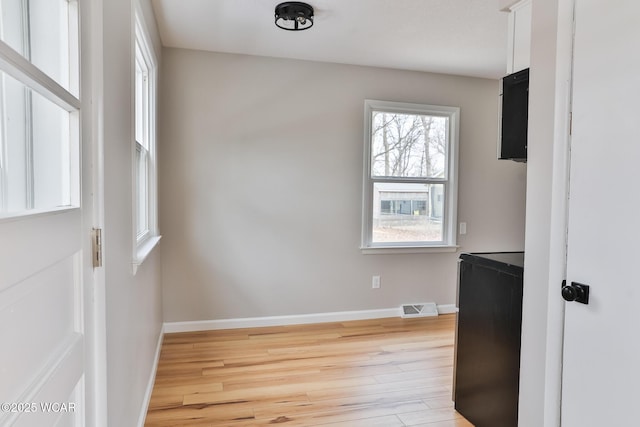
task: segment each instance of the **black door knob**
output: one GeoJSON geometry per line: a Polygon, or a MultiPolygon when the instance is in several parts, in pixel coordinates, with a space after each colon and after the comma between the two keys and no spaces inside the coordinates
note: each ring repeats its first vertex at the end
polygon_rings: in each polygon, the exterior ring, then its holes
{"type": "Polygon", "coordinates": [[[589,286],[575,282],[573,282],[569,285],[566,285],[566,281],[563,281],[563,284],[561,292],[562,296],[565,300],[569,302],[574,301],[585,304],[588,304],[589,298],[589,286]]]}
{"type": "Polygon", "coordinates": [[[564,286],[562,289],[562,296],[565,300],[570,302],[574,301],[578,298],[579,294],[579,293],[576,287],[570,286],[564,286]]]}

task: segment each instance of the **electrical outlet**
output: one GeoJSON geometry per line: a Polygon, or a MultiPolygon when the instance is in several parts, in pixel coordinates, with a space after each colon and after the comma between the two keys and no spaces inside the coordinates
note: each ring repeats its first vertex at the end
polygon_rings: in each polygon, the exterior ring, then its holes
{"type": "Polygon", "coordinates": [[[372,289],[376,289],[380,288],[380,282],[381,284],[380,276],[373,276],[372,279],[372,289]]]}

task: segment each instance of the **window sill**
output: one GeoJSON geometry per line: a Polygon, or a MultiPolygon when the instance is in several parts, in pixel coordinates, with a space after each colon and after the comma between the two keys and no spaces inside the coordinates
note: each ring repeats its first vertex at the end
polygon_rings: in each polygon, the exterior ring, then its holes
{"type": "Polygon", "coordinates": [[[68,212],[80,209],[76,206],[63,206],[54,208],[41,210],[30,210],[14,213],[0,214],[0,223],[26,219],[31,219],[46,216],[59,214],[68,212]]]}
{"type": "Polygon", "coordinates": [[[139,267],[158,244],[162,236],[158,235],[159,236],[153,236],[144,241],[143,243],[138,246],[132,263],[133,275],[136,275],[137,271],[139,267]]]}
{"type": "Polygon", "coordinates": [[[371,254],[402,254],[425,253],[449,253],[456,252],[460,247],[456,245],[435,245],[433,246],[388,246],[366,247],[361,247],[361,252],[366,255],[371,254]]]}

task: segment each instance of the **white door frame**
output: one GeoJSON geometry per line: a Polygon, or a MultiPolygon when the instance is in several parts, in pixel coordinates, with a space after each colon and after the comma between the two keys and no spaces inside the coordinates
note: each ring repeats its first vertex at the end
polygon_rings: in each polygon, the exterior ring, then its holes
{"type": "MultiPolygon", "coordinates": [[[[92,228],[103,228],[104,216],[103,107],[103,0],[80,0],[81,26],[81,62],[82,90],[83,96],[82,147],[83,181],[92,183],[83,187],[81,196],[86,208],[83,217],[83,231],[89,233],[92,228]]],[[[106,307],[105,276],[104,267],[90,268],[91,260],[84,262],[88,266],[83,278],[90,286],[85,286],[84,301],[90,315],[85,316],[86,343],[85,352],[86,379],[85,383],[86,425],[101,427],[107,427],[107,386],[106,307]]],[[[92,255],[92,243],[88,234],[83,247],[84,254],[92,255]]]]}
{"type": "Polygon", "coordinates": [[[570,114],[574,0],[532,1],[532,27],[527,182],[527,192],[522,347],[519,407],[519,427],[558,427],[561,423],[560,416],[564,314],[564,302],[560,296],[560,288],[566,272],[566,232],[567,228],[570,131],[570,114]]]}

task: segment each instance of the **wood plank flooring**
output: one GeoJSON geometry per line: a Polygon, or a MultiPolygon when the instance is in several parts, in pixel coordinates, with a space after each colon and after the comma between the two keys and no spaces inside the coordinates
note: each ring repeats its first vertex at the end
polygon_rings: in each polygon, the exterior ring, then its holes
{"type": "Polygon", "coordinates": [[[399,427],[403,426],[446,427],[473,426],[453,409],[451,394],[455,315],[444,315],[433,318],[405,319],[395,318],[348,322],[169,334],[165,335],[145,427],[254,427],[280,425],[287,427],[399,427]]]}

